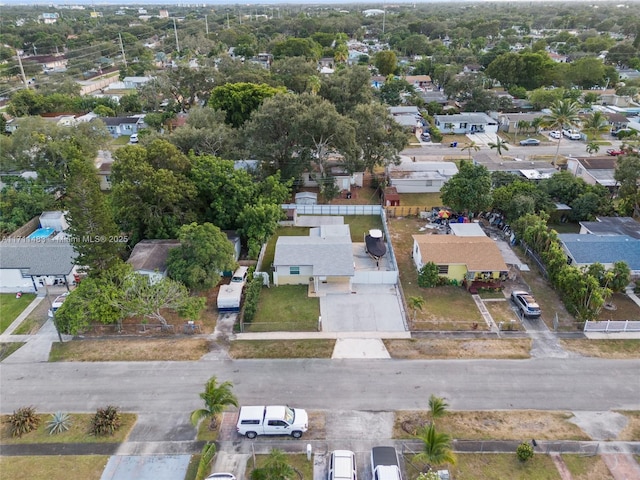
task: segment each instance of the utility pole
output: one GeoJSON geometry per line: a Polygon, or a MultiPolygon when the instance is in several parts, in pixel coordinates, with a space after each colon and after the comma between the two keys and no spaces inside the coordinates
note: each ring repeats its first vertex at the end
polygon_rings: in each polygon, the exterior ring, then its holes
{"type": "Polygon", "coordinates": [[[383,18],[382,31],[383,35],[385,32],[386,14],[386,7],[387,6],[383,5],[383,18]]]}
{"type": "Polygon", "coordinates": [[[16,48],[16,52],[20,70],[22,80],[25,86],[25,88],[29,88],[29,84],[28,84],[21,59],[21,57],[20,53],[16,48]]]}
{"type": "Polygon", "coordinates": [[[209,34],[208,21],[207,15],[205,15],[205,21],[206,35],[208,35],[209,34]]]}
{"type": "Polygon", "coordinates": [[[121,38],[121,33],[119,33],[119,41],[121,49],[121,51],[123,59],[124,66],[126,67],[128,66],[127,63],[125,52],[123,45],[122,36],[121,38]]]}
{"type": "Polygon", "coordinates": [[[177,31],[175,18],[173,18],[174,31],[176,43],[176,48],[179,55],[180,51],[178,36],[177,31]]]}
{"type": "Polygon", "coordinates": [[[227,13],[227,29],[231,28],[230,27],[229,14],[229,13],[227,13]]]}

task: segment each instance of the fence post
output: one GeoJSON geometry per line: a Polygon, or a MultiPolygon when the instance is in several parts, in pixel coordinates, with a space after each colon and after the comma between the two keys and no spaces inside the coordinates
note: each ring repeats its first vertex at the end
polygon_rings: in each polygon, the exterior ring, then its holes
{"type": "Polygon", "coordinates": [[[626,320],[625,323],[623,330],[623,332],[625,332],[626,333],[629,321],[630,320],[626,320]]]}

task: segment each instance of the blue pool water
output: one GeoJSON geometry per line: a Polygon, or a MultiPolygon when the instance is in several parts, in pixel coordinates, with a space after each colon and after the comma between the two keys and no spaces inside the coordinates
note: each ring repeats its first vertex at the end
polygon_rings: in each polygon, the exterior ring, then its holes
{"type": "Polygon", "coordinates": [[[47,227],[49,228],[40,228],[35,231],[28,236],[29,239],[44,239],[49,237],[55,232],[54,228],[47,227]]]}

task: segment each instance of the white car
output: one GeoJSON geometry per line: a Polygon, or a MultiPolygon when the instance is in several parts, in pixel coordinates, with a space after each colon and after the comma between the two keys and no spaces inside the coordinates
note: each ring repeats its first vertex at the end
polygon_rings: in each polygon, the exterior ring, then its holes
{"type": "Polygon", "coordinates": [[[139,142],[138,138],[138,134],[135,133],[131,135],[130,138],[129,142],[132,144],[135,144],[139,142]]]}
{"type": "Polygon", "coordinates": [[[549,136],[554,139],[560,139],[562,135],[560,131],[551,131],[550,133],[549,131],[549,136]]]}
{"type": "Polygon", "coordinates": [[[564,129],[563,131],[562,129],[562,134],[566,137],[572,140],[580,140],[582,135],[578,132],[574,130],[570,130],[564,129]]]}

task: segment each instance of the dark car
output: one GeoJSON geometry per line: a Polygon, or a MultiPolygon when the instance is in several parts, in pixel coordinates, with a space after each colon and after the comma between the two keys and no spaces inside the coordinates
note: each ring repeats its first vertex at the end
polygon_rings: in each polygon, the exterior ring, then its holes
{"type": "Polygon", "coordinates": [[[531,138],[527,138],[529,139],[522,140],[518,143],[522,146],[538,146],[540,143],[540,141],[536,139],[531,138]]]}
{"type": "Polygon", "coordinates": [[[540,307],[533,296],[529,293],[525,291],[512,291],[511,298],[523,315],[525,317],[535,318],[540,317],[541,313],[540,307]]]}
{"type": "Polygon", "coordinates": [[[420,139],[425,142],[429,142],[431,141],[431,137],[429,132],[424,132],[420,134],[420,139]]]}

